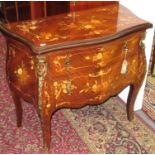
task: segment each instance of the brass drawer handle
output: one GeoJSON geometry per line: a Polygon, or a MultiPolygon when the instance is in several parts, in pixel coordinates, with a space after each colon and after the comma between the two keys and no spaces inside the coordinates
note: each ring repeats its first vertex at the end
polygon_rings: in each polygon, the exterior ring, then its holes
{"type": "Polygon", "coordinates": [[[67,55],[66,60],[65,62],[67,71],[71,70],[70,69],[70,65],[71,67],[70,62],[70,57],[68,56],[67,55]]]}
{"type": "Polygon", "coordinates": [[[124,45],[124,50],[126,55],[128,52],[128,42],[126,41],[124,45]]]}
{"type": "Polygon", "coordinates": [[[146,31],[143,35],[143,36],[140,41],[139,44],[142,48],[144,50],[145,49],[145,45],[144,41],[146,36],[146,31]]]}
{"type": "Polygon", "coordinates": [[[127,66],[128,66],[128,62],[127,59],[126,59],[129,48],[128,47],[128,42],[126,41],[124,45],[124,50],[125,54],[124,52],[124,57],[121,68],[121,74],[126,74],[128,69],[127,66]]]}

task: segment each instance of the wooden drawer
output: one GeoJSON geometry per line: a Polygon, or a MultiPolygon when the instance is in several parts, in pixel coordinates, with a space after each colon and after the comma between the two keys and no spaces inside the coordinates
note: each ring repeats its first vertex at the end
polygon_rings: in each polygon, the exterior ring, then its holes
{"type": "Polygon", "coordinates": [[[47,54],[46,59],[47,57],[48,66],[49,70],[52,74],[51,75],[52,77],[65,75],[68,74],[77,74],[80,72],[84,72],[88,73],[92,71],[96,71],[97,69],[102,68],[108,65],[117,59],[119,59],[124,58],[125,54],[125,49],[127,48],[128,50],[127,57],[137,53],[137,51],[139,44],[139,37],[135,36],[129,36],[112,42],[114,43],[109,43],[101,44],[93,46],[81,48],[77,48],[67,49],[63,51],[59,51],[47,54]]]}
{"type": "Polygon", "coordinates": [[[48,95],[53,97],[53,102],[57,104],[56,105],[57,107],[67,105],[67,106],[75,104],[75,107],[81,105],[86,101],[91,104],[96,103],[102,102],[106,96],[109,96],[106,94],[113,95],[112,93],[117,93],[118,89],[124,87],[133,81],[134,81],[137,70],[138,61],[138,57],[137,55],[133,55],[127,59],[128,63],[128,70],[126,74],[121,74],[120,72],[122,64],[121,61],[114,62],[114,63],[95,72],[91,72],[88,74],[85,72],[79,72],[78,76],[71,75],[61,76],[56,78],[50,78],[50,76],[47,76],[46,81],[49,81],[46,83],[50,83],[50,85],[48,85],[49,89],[47,92],[50,94],[48,95]]]}

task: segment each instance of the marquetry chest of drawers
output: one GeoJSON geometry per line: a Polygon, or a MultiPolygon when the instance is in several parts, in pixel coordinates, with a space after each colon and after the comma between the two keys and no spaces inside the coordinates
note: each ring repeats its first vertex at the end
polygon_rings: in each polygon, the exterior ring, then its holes
{"type": "Polygon", "coordinates": [[[8,50],[7,51],[7,66],[6,70],[9,84],[17,111],[17,125],[21,127],[22,117],[21,99],[33,104],[37,111],[41,121],[43,137],[44,147],[50,149],[51,129],[50,123],[52,114],[57,110],[61,108],[79,108],[88,104],[92,105],[102,103],[110,97],[116,95],[127,86],[130,85],[130,91],[127,104],[127,115],[129,120],[133,120],[133,108],[135,99],[144,77],[146,65],[143,40],[146,29],[152,27],[151,24],[137,17],[124,7],[120,5],[109,5],[104,7],[98,8],[66,14],[30,21],[18,22],[10,24],[1,24],[0,29],[2,31],[6,38],[8,50]]]}

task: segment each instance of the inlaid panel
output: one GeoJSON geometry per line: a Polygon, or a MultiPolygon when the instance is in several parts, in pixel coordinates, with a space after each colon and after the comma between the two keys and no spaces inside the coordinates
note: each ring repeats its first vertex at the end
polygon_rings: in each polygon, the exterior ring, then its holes
{"type": "Polygon", "coordinates": [[[28,21],[19,22],[11,24],[0,25],[1,29],[5,32],[10,31],[12,36],[15,32],[17,38],[24,38],[24,42],[30,45],[35,50],[31,51],[37,53],[42,53],[49,52],[55,49],[63,49],[67,47],[67,46],[71,47],[74,45],[78,46],[82,46],[85,44],[89,45],[94,44],[98,42],[101,42],[122,36],[126,33],[136,32],[137,30],[145,27],[145,26],[149,27],[150,24],[139,18],[135,16],[127,9],[123,6],[119,5],[109,5],[107,6],[101,7],[83,11],[78,11],[74,13],[63,14],[51,17],[28,21]]]}
{"type": "Polygon", "coordinates": [[[126,57],[132,56],[133,54],[137,53],[139,46],[140,36],[141,38],[140,32],[136,34],[131,36],[131,35],[115,41],[109,43],[101,44],[94,46],[87,47],[87,46],[83,48],[77,48],[65,49],[67,50],[53,52],[46,55],[47,60],[48,64],[48,71],[51,77],[61,76],[70,74],[74,75],[72,74],[78,75],[80,71],[81,72],[89,73],[93,71],[95,72],[99,69],[111,64],[119,59],[122,60],[125,56],[125,52],[127,49],[126,57]]]}
{"type": "Polygon", "coordinates": [[[25,95],[29,97],[35,96],[37,87],[37,81],[35,72],[35,59],[31,54],[30,49],[24,45],[18,42],[12,41],[13,40],[8,40],[8,52],[7,69],[9,82],[19,91],[25,95]],[[30,91],[27,91],[28,90],[30,91]]]}
{"type": "Polygon", "coordinates": [[[138,70],[137,71],[138,63],[138,57],[137,55],[133,55],[128,58],[127,59],[128,64],[127,69],[127,73],[125,74],[121,74],[121,70],[122,64],[121,62],[115,61],[109,66],[103,68],[97,69],[99,70],[95,72],[91,72],[87,74],[86,72],[80,72],[79,71],[78,76],[74,76],[71,74],[69,75],[52,78],[48,75],[45,80],[46,85],[49,84],[44,89],[49,96],[52,96],[50,104],[56,104],[56,107],[63,106],[69,106],[80,107],[82,104],[87,103],[91,104],[92,103],[99,103],[103,101],[107,96],[111,96],[115,94],[117,92],[121,90],[119,89],[126,86],[130,83],[133,83],[135,79],[135,75],[138,70]]]}

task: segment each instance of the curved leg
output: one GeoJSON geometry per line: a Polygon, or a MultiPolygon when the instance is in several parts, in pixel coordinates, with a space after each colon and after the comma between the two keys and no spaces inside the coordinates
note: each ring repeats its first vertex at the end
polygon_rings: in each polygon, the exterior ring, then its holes
{"type": "Polygon", "coordinates": [[[21,101],[18,95],[15,91],[12,90],[12,96],[15,104],[16,110],[17,122],[17,126],[20,127],[21,127],[22,123],[22,108],[21,101]]]}
{"type": "Polygon", "coordinates": [[[138,84],[132,84],[131,86],[130,84],[130,89],[127,102],[127,117],[129,121],[132,121],[134,117],[134,105],[138,92],[140,88],[140,85],[138,84]]]}
{"type": "Polygon", "coordinates": [[[50,114],[46,115],[48,114],[45,115],[43,112],[42,115],[40,115],[41,124],[43,137],[43,145],[45,152],[49,152],[50,148],[51,136],[51,115],[50,114]]]}

